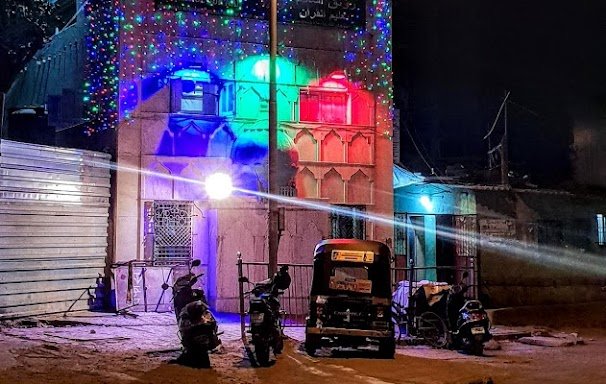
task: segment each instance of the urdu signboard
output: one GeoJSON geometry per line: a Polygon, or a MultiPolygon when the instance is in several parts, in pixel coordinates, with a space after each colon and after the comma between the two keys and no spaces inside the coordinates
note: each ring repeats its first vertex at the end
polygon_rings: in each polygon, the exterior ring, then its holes
{"type": "Polygon", "coordinates": [[[172,10],[177,11],[200,10],[215,14],[233,15],[239,12],[242,7],[242,0],[155,0],[155,6],[156,10],[172,10]]]}
{"type": "Polygon", "coordinates": [[[492,236],[503,238],[514,238],[516,234],[516,229],[514,220],[510,219],[480,219],[479,222],[480,233],[492,236]]]}
{"type": "Polygon", "coordinates": [[[351,0],[347,1],[335,0],[291,0],[280,10],[280,21],[291,21],[321,25],[343,27],[361,27],[365,25],[366,14],[365,10],[366,0],[351,0]]]}
{"type": "MultiPolygon", "coordinates": [[[[278,0],[278,20],[285,23],[293,22],[332,27],[349,28],[364,27],[366,20],[366,0],[278,0]]],[[[209,13],[230,16],[236,16],[260,19],[268,19],[270,0],[155,0],[155,6],[157,10],[192,11],[205,11],[209,13]]]]}

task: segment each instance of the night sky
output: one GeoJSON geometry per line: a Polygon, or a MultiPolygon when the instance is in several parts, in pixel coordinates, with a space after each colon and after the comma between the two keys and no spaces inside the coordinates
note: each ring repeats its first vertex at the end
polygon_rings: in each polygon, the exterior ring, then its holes
{"type": "MultiPolygon", "coordinates": [[[[533,182],[543,185],[560,185],[570,178],[570,163],[573,125],[587,115],[604,116],[606,103],[606,1],[515,1],[395,0],[394,5],[394,67],[396,106],[401,109],[403,163],[412,169],[428,174],[430,169],[420,158],[410,139],[410,135],[437,174],[445,175],[447,165],[462,164],[468,169],[487,169],[488,142],[482,138],[494,120],[506,89],[511,92],[508,116],[511,169],[520,174],[528,174],[533,182]]],[[[501,119],[495,131],[493,143],[501,138],[503,123],[501,119]]]]}
{"type": "MultiPolygon", "coordinates": [[[[570,179],[572,128],[581,121],[606,120],[606,0],[525,0],[393,0],[395,104],[401,111],[402,163],[413,170],[429,174],[431,166],[439,176],[447,174],[447,167],[462,164],[467,171],[487,169],[488,140],[482,140],[494,119],[506,90],[511,91],[508,109],[510,160],[510,168],[520,175],[528,174],[531,181],[540,185],[558,186],[570,179]],[[420,151],[429,165],[421,159],[420,151]],[[419,150],[412,144],[411,135],[419,150]]],[[[0,14],[0,90],[8,89],[14,75],[42,44],[43,38],[47,38],[73,14],[75,0],[58,0],[52,9],[42,8],[37,11],[36,4],[46,4],[41,1],[0,0],[6,6],[0,14]],[[33,22],[11,14],[19,4],[29,4],[33,22]]],[[[501,119],[492,137],[493,145],[501,138],[503,123],[501,119]]]]}

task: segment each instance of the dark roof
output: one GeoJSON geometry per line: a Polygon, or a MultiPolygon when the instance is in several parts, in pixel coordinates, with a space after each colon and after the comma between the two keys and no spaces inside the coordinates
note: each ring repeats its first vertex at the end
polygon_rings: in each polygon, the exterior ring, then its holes
{"type": "Polygon", "coordinates": [[[7,93],[6,102],[6,108],[29,106],[40,106],[47,103],[48,95],[62,95],[64,88],[78,92],[82,91],[84,83],[85,39],[85,26],[80,22],[70,26],[53,36],[49,42],[38,51],[17,77],[7,93]]]}

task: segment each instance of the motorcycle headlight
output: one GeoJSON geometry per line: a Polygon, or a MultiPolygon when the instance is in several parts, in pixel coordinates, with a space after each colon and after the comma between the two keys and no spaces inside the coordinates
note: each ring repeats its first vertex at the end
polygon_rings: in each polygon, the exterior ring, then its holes
{"type": "Polygon", "coordinates": [[[264,313],[251,313],[250,316],[250,320],[251,324],[256,325],[260,325],[264,320],[264,313]]]}
{"type": "Polygon", "coordinates": [[[209,323],[214,322],[214,318],[212,314],[211,313],[207,311],[202,316],[202,322],[205,323],[209,323]]]}

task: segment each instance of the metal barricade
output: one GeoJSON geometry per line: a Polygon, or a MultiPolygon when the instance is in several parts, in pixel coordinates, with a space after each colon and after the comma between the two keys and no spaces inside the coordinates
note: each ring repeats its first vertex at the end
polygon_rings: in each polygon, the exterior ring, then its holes
{"type": "MultiPolygon", "coordinates": [[[[301,326],[305,325],[305,318],[308,312],[310,290],[313,266],[312,264],[283,263],[279,263],[278,268],[286,264],[289,268],[289,273],[291,277],[291,284],[280,299],[282,308],[286,313],[284,321],[284,326],[301,326]]],[[[266,279],[268,275],[268,269],[269,267],[267,262],[246,262],[242,261],[242,274],[247,277],[252,282],[258,282],[266,279]]]]}
{"type": "MultiPolygon", "coordinates": [[[[311,284],[313,269],[313,264],[283,263],[279,263],[278,266],[288,265],[291,278],[291,285],[285,292],[281,299],[281,303],[282,309],[286,312],[285,321],[285,326],[304,326],[309,306],[309,295],[311,284]]],[[[266,279],[268,275],[268,269],[269,267],[267,262],[246,262],[242,261],[242,272],[244,276],[248,277],[251,282],[258,282],[266,279]]],[[[473,267],[436,266],[438,267],[417,267],[413,268],[413,281],[417,281],[415,277],[417,271],[430,270],[454,270],[456,276],[460,276],[460,272],[467,270],[473,277],[475,270],[473,267]]],[[[393,289],[397,288],[399,282],[408,280],[411,269],[404,267],[393,267],[391,281],[393,289]]],[[[469,282],[470,287],[468,296],[477,298],[477,283],[474,277],[469,282]]]]}

